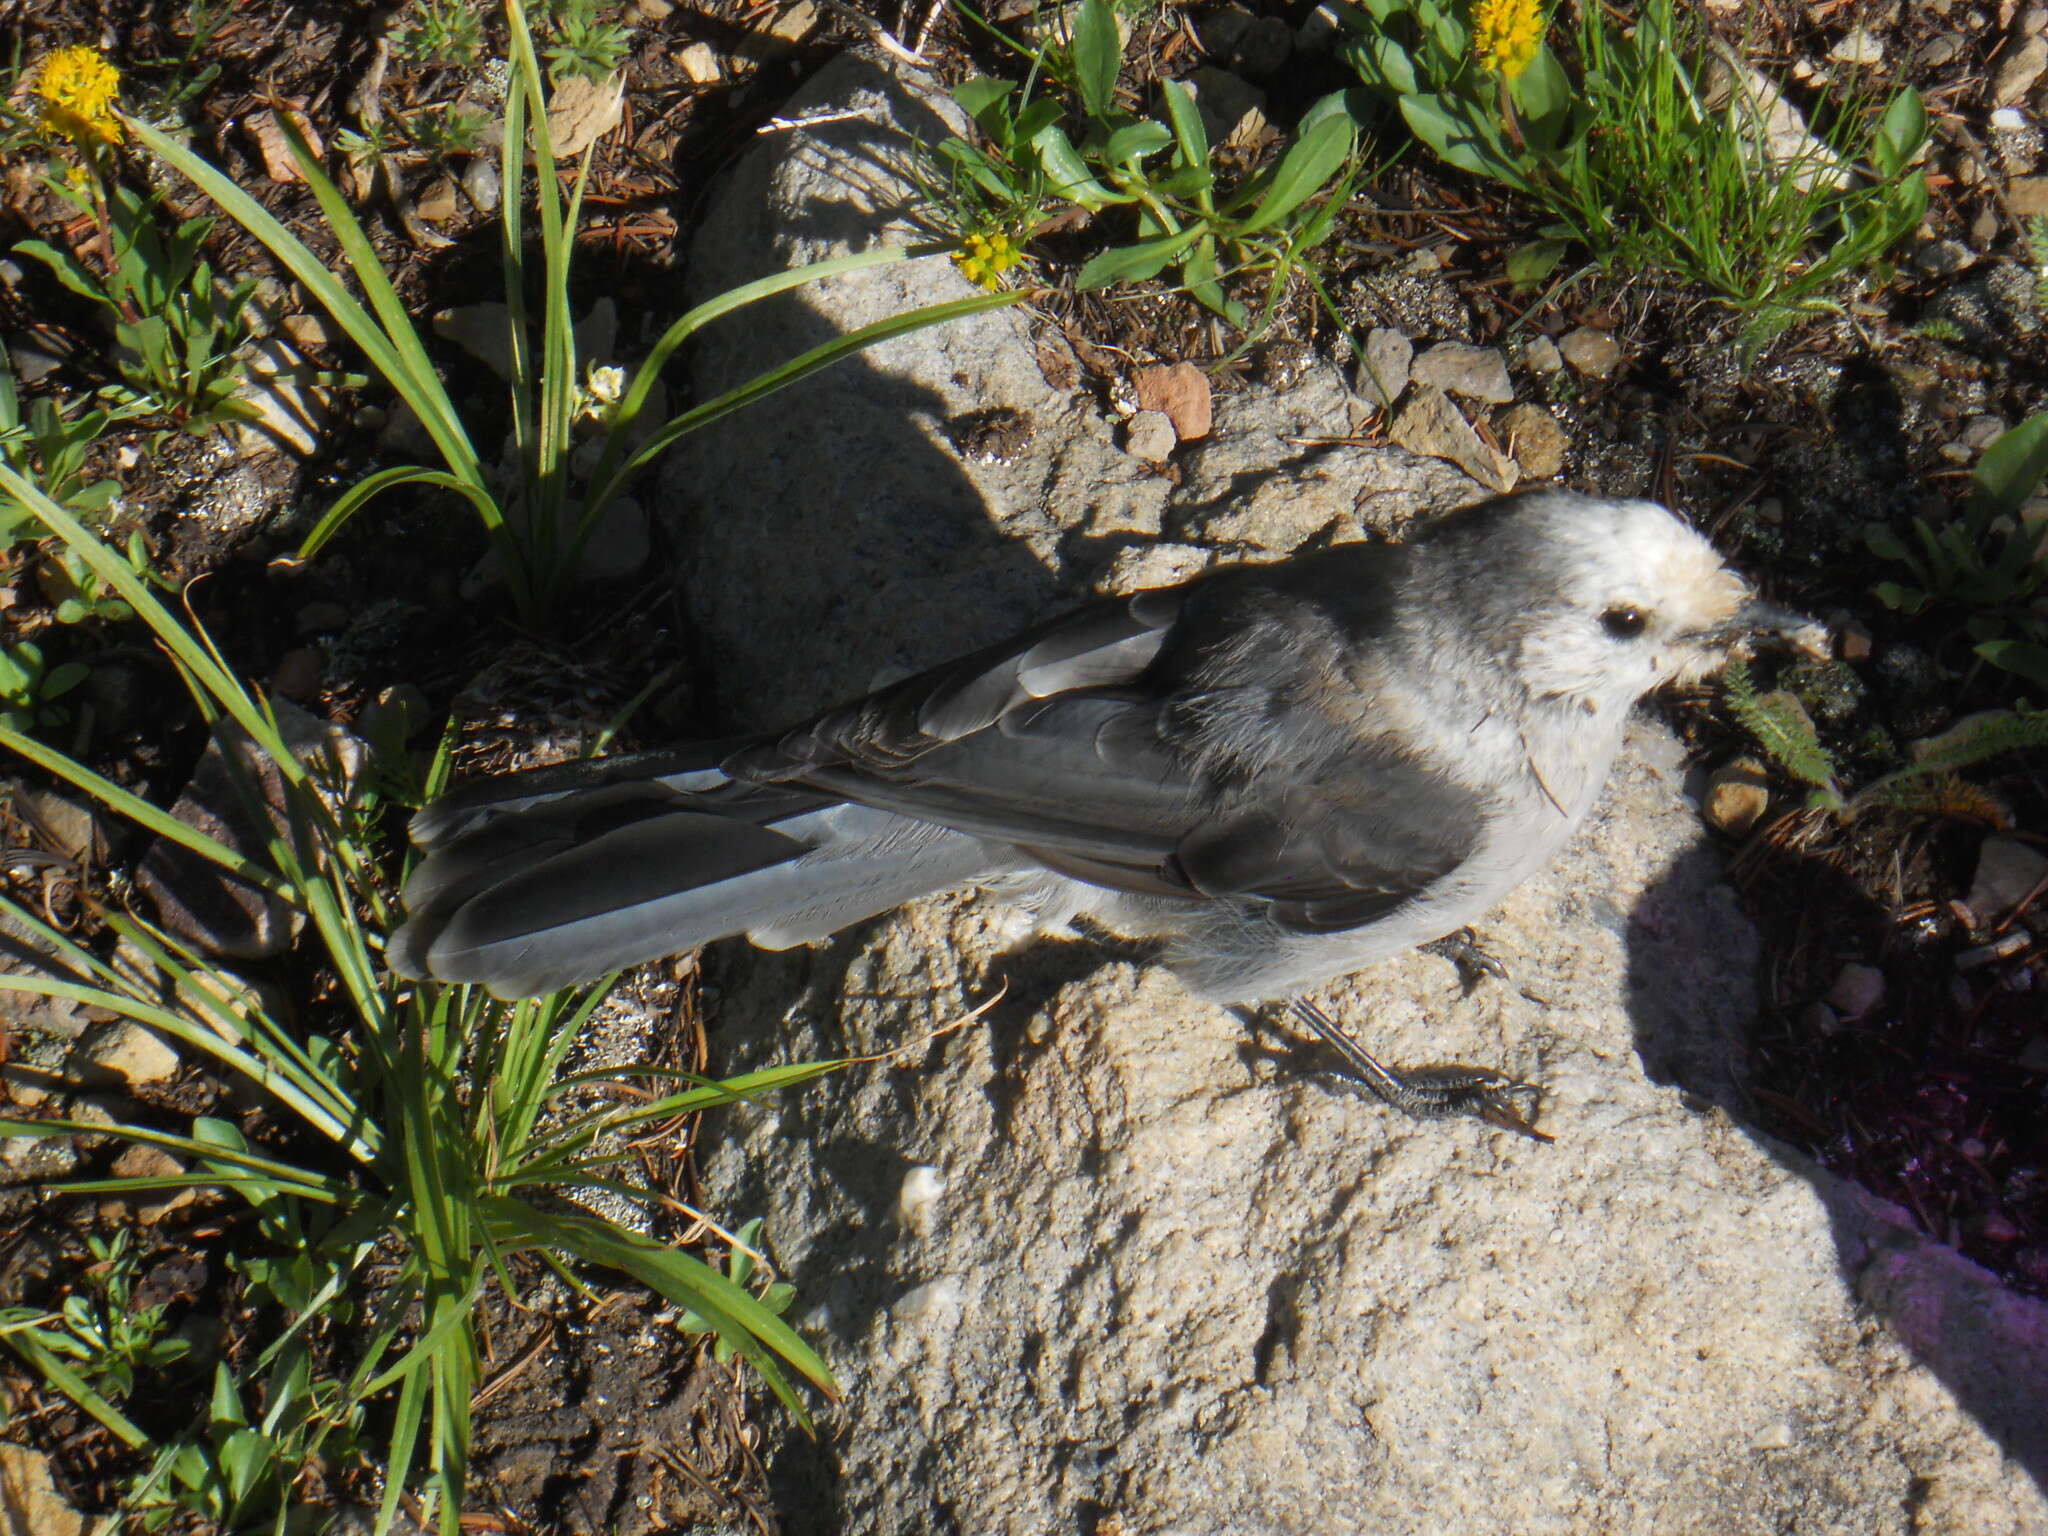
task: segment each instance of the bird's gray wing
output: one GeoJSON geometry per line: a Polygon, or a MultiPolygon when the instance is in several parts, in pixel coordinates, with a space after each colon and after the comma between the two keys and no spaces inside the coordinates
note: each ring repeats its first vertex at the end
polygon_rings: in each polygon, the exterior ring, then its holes
{"type": "MultiPolygon", "coordinates": [[[[1018,847],[1054,871],[1115,889],[1162,896],[1235,898],[1264,903],[1282,925],[1312,931],[1357,926],[1417,894],[1470,854],[1478,819],[1472,800],[1393,748],[1361,748],[1335,763],[1287,764],[1244,782],[1214,783],[1183,739],[1187,649],[1201,645],[1215,615],[1190,616],[1189,600],[1205,582],[1094,604],[1006,643],[893,686],[728,757],[724,766],[737,777],[797,784],[1018,847]]],[[[1293,726],[1277,702],[1272,728],[1285,735],[1293,726]]],[[[1301,739],[1327,740],[1326,721],[1301,739]]]]}
{"type": "Polygon", "coordinates": [[[1384,916],[1456,870],[1478,846],[1484,809],[1478,795],[1441,777],[1413,757],[1383,743],[1366,747],[1309,780],[1230,804],[1187,832],[1172,856],[1171,875],[1205,896],[1260,900],[1279,926],[1302,933],[1352,929],[1384,916]]]}

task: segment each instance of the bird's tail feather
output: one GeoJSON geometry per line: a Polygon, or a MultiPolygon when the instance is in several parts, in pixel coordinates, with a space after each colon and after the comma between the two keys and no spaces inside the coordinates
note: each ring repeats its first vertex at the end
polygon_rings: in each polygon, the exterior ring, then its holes
{"type": "Polygon", "coordinates": [[[609,773],[605,759],[492,780],[427,808],[415,821],[415,839],[430,851],[406,884],[407,922],[392,935],[386,958],[400,974],[481,983],[504,998],[537,995],[741,932],[770,948],[806,942],[925,894],[975,879],[1003,861],[986,844],[963,834],[803,789],[730,780],[702,754],[623,757],[609,773]]]}

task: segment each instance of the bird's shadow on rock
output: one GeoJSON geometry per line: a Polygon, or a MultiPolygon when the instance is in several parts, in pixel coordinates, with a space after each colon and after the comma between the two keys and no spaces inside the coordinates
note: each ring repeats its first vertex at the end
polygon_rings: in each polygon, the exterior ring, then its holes
{"type": "MultiPolygon", "coordinates": [[[[1800,1026],[1770,1018],[1765,996],[1711,996],[1687,981],[1696,957],[1728,942],[1728,908],[1733,899],[1721,850],[1701,842],[1678,857],[1635,905],[1625,924],[1630,1013],[1639,1058],[1649,1079],[1678,1088],[1699,1111],[1720,1110],[1778,1165],[1811,1183],[1827,1213],[1840,1267],[1850,1290],[1946,1387],[1998,1446],[2048,1490],[2048,1417],[2041,1413],[2042,1393],[2048,1390],[2048,1336],[2042,1307],[1923,1231],[1909,1214],[1821,1167],[1770,1133],[1749,1079],[1749,1066],[1763,1031],[1800,1026]]],[[[1834,925],[1882,932],[1892,920],[1836,866],[1758,841],[1750,857],[1799,863],[1797,869],[1751,869],[1750,878],[1791,877],[1801,883],[1808,913],[1827,911],[1834,925]]]]}

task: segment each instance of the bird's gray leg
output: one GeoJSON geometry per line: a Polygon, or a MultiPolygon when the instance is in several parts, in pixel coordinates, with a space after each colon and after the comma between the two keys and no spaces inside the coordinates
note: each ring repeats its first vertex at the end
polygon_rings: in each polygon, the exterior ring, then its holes
{"type": "Polygon", "coordinates": [[[1496,1071],[1457,1064],[1438,1065],[1398,1072],[1379,1062],[1315,1003],[1298,998],[1289,1005],[1291,1016],[1313,1030],[1343,1058],[1352,1076],[1381,1101],[1418,1119],[1435,1119],[1457,1114],[1470,1114],[1491,1124],[1548,1144],[1553,1138],[1535,1128],[1512,1103],[1516,1095],[1528,1095],[1532,1108],[1541,1091],[1496,1071]]]}
{"type": "Polygon", "coordinates": [[[1465,927],[1419,946],[1421,950],[1447,960],[1453,964],[1458,973],[1463,993],[1469,996],[1482,977],[1489,976],[1504,982],[1509,979],[1507,969],[1497,957],[1483,946],[1471,928],[1465,927]]]}

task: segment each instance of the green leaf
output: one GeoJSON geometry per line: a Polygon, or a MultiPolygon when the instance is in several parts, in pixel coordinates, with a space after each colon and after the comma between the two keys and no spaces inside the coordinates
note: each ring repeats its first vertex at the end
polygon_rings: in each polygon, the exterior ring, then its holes
{"type": "Polygon", "coordinates": [[[1103,151],[1103,158],[1113,166],[1131,166],[1173,143],[1173,134],[1164,124],[1146,120],[1130,124],[1116,130],[1109,136],[1103,151]]]}
{"type": "Polygon", "coordinates": [[[1086,263],[1074,280],[1076,288],[1085,291],[1119,281],[1144,281],[1156,276],[1192,245],[1202,232],[1199,225],[1179,232],[1104,251],[1086,263]]]}
{"type": "Polygon", "coordinates": [[[1466,28],[1447,7],[1440,7],[1431,0],[1412,0],[1412,10],[1418,21],[1426,30],[1446,59],[1462,60],[1469,53],[1469,34],[1466,28]]]}
{"type": "Polygon", "coordinates": [[[52,670],[44,680],[40,692],[44,700],[53,699],[75,688],[90,676],[90,669],[82,663],[67,662],[52,670]]]}
{"type": "Polygon", "coordinates": [[[1027,145],[1048,127],[1058,122],[1063,114],[1060,104],[1054,97],[1046,96],[1033,101],[1019,111],[1011,127],[1006,149],[1014,154],[1017,146],[1027,145]]]}
{"type": "Polygon", "coordinates": [[[1475,107],[1450,96],[1425,94],[1402,97],[1399,108],[1411,131],[1447,163],[1469,173],[1498,180],[1518,190],[1530,191],[1529,181],[1519,168],[1488,150],[1485,134],[1477,127],[1472,117],[1475,107]]]}
{"type": "Polygon", "coordinates": [[[1335,116],[1342,117],[1351,122],[1355,128],[1363,128],[1370,121],[1372,110],[1371,97],[1362,88],[1352,87],[1331,92],[1319,98],[1304,111],[1296,125],[1295,134],[1297,139],[1305,137],[1309,131],[1327,118],[1335,116]]]}
{"type": "Polygon", "coordinates": [[[1511,84],[1510,93],[1518,112],[1525,141],[1539,151],[1555,148],[1569,120],[1573,95],[1571,83],[1559,61],[1547,46],[1540,46],[1530,64],[1511,84]]]}
{"type": "Polygon", "coordinates": [[[1186,166],[1203,168],[1206,173],[1209,150],[1206,132],[1193,93],[1180,81],[1164,81],[1161,85],[1161,94],[1178,148],[1181,159],[1186,166]]]}
{"type": "Polygon", "coordinates": [[[1357,49],[1361,77],[1385,93],[1398,96],[1417,94],[1423,89],[1409,51],[1389,36],[1377,35],[1362,39],[1357,49]]]}
{"type": "Polygon", "coordinates": [[[1052,192],[1093,211],[1115,201],[1129,201],[1111,193],[1094,178],[1063,130],[1051,125],[1032,138],[1031,146],[1050,182],[1052,192]]]}
{"type": "Polygon", "coordinates": [[[1898,176],[1905,171],[1926,141],[1928,129],[1924,105],[1917,91],[1908,85],[1896,95],[1877,124],[1870,147],[1870,157],[1875,168],[1887,179],[1898,176]]]}
{"type": "Polygon", "coordinates": [[[2034,493],[2048,469],[2048,412],[2039,412],[2005,432],[1986,449],[1972,474],[1976,489],[1972,516],[2014,514],[2034,493]]]}
{"type": "Polygon", "coordinates": [[[1203,234],[1183,265],[1182,280],[1191,296],[1210,310],[1220,314],[1225,311],[1227,303],[1219,279],[1214,236],[1203,234]]]}
{"type": "Polygon", "coordinates": [[[1539,240],[1519,247],[1508,255],[1504,264],[1506,273],[1514,285],[1525,288],[1539,286],[1561,261],[1568,247],[1566,242],[1558,240],[1539,240]]]}
{"type": "Polygon", "coordinates": [[[1347,116],[1331,115],[1320,120],[1287,150],[1252,214],[1237,227],[1240,234],[1251,234],[1276,225],[1334,178],[1351,154],[1354,130],[1347,116]]]}
{"type": "Polygon", "coordinates": [[[1873,594],[1888,607],[1908,615],[1917,614],[1925,608],[1929,601],[1929,595],[1922,590],[1893,582],[1882,582],[1873,587],[1873,594]]]}
{"type": "Polygon", "coordinates": [[[995,142],[1003,143],[1003,135],[996,130],[1004,121],[1004,115],[999,109],[993,113],[993,122],[990,115],[1016,87],[1013,83],[984,77],[973,77],[954,87],[952,93],[955,100],[995,142]]]}
{"type": "Polygon", "coordinates": [[[34,258],[47,264],[62,285],[94,303],[119,311],[119,307],[110,300],[104,285],[100,283],[73,257],[40,240],[24,240],[15,244],[14,251],[34,258]]]}
{"type": "Polygon", "coordinates": [[[417,333],[362,226],[339,191],[314,160],[291,112],[277,115],[296,165],[320,204],[329,227],[370,303],[369,310],[348,293],[324,262],[247,192],[184,144],[148,124],[129,118],[122,119],[139,143],[200,187],[243,229],[267,247],[329,314],[408,404],[458,477],[485,489],[483,471],[463,421],[434,370],[417,333]]]}
{"type": "Polygon", "coordinates": [[[1108,117],[1113,105],[1115,84],[1121,64],[1121,45],[1110,0],[1083,0],[1073,23],[1071,47],[1078,93],[1089,115],[1099,120],[1108,117]]]}
{"type": "Polygon", "coordinates": [[[1976,655],[1993,665],[2021,677],[2039,687],[2048,690],[2048,646],[2029,641],[2004,639],[1983,641],[1974,648],[1976,655]]]}

